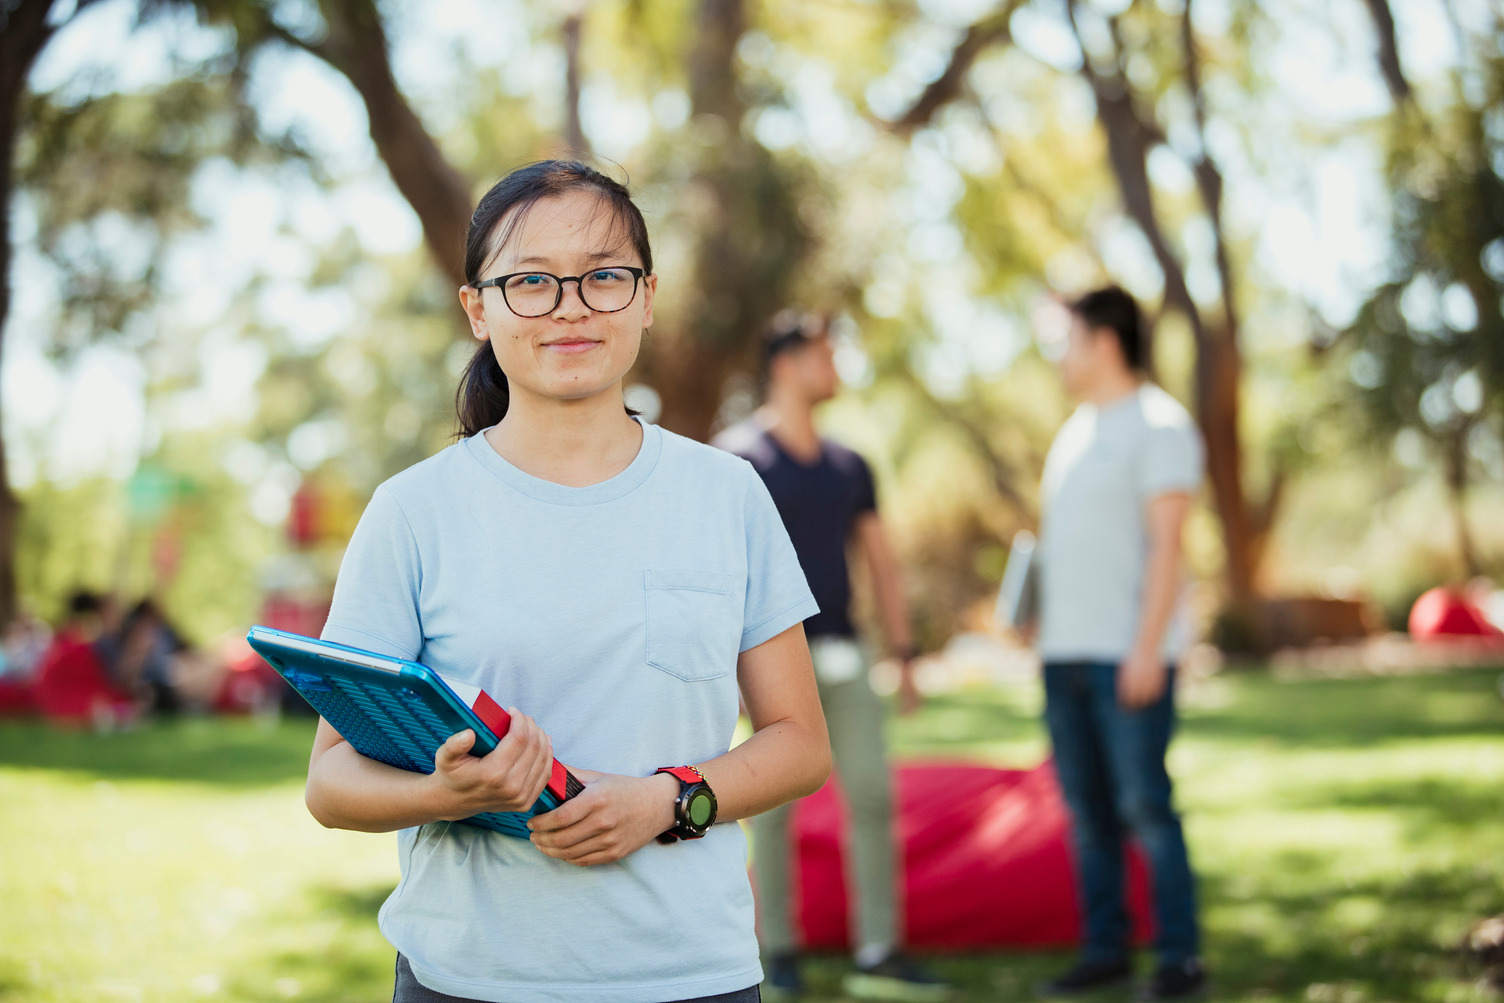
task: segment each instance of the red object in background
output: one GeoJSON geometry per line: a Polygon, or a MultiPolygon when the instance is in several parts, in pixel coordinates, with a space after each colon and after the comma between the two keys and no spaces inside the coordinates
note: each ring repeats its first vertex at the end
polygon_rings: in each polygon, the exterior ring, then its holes
{"type": "MultiPolygon", "coordinates": [[[[1019,946],[1070,946],[1079,943],[1081,922],[1069,841],[1068,816],[1050,762],[1030,770],[1005,770],[966,764],[902,764],[896,769],[898,842],[903,856],[904,944],[922,949],[984,949],[1019,946]]],[[[796,904],[796,924],[807,948],[848,949],[848,908],[842,860],[845,814],[832,782],[795,806],[793,828],[796,841],[799,892],[796,904]]],[[[1136,847],[1128,848],[1128,904],[1135,942],[1146,943],[1150,936],[1148,872],[1136,847]]]]}
{"type": "Polygon", "coordinates": [[[314,600],[284,595],[272,595],[264,599],[258,623],[276,629],[311,637],[319,637],[327,619],[331,603],[327,597],[314,600]]]}
{"type": "Polygon", "coordinates": [[[35,700],[34,687],[29,679],[24,681],[5,679],[0,679],[0,717],[26,715],[35,711],[35,700]]]}
{"type": "Polygon", "coordinates": [[[216,713],[235,714],[251,713],[275,705],[282,685],[280,677],[246,643],[240,642],[235,655],[226,662],[226,669],[213,698],[212,707],[216,713]]]}
{"type": "MultiPolygon", "coordinates": [[[[277,673],[242,639],[226,659],[226,672],[213,701],[214,710],[223,713],[248,713],[273,705],[281,699],[285,684],[277,673]]],[[[331,607],[327,599],[311,600],[283,595],[274,595],[266,598],[262,607],[259,623],[281,630],[313,637],[319,637],[331,607]]]]}
{"type": "Polygon", "coordinates": [[[38,664],[33,692],[36,708],[48,719],[56,723],[83,725],[123,720],[133,716],[133,702],[110,681],[104,665],[91,644],[69,630],[57,634],[38,664]]]}
{"type": "Polygon", "coordinates": [[[292,496],[286,526],[287,534],[290,542],[299,547],[307,547],[315,543],[318,535],[321,501],[317,490],[311,481],[305,479],[292,496]]]}
{"type": "Polygon", "coordinates": [[[1488,620],[1484,613],[1463,594],[1447,587],[1435,587],[1423,593],[1412,606],[1408,621],[1408,629],[1411,636],[1419,641],[1449,637],[1491,638],[1504,640],[1504,634],[1488,620]]]}

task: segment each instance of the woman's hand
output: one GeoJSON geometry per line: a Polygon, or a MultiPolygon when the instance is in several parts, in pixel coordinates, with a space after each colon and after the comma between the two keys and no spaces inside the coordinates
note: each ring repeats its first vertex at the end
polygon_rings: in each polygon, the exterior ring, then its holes
{"type": "Polygon", "coordinates": [[[556,809],[531,818],[532,842],[546,855],[582,867],[622,860],[674,825],[673,805],[679,789],[679,781],[668,773],[641,778],[576,769],[571,772],[586,785],[582,792],[556,809]]]}
{"type": "Polygon", "coordinates": [[[510,729],[490,753],[479,757],[469,754],[475,742],[475,733],[468,729],[451,736],[436,752],[436,772],[431,776],[457,808],[450,820],[463,819],[480,812],[525,810],[536,802],[551,775],[553,754],[550,740],[535,721],[513,708],[507,708],[511,718],[510,729]]]}

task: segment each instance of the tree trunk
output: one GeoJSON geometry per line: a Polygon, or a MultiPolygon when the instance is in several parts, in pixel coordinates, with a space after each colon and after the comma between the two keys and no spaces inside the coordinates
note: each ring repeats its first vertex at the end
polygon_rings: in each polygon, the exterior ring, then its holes
{"type": "Polygon", "coordinates": [[[1455,525],[1459,554],[1466,578],[1471,579],[1482,575],[1482,565],[1468,524],[1465,505],[1467,485],[1467,439],[1473,423],[1467,422],[1460,427],[1447,444],[1446,457],[1446,482],[1455,525]]]}
{"type": "MultiPolygon", "coordinates": [[[[0,8],[0,354],[3,354],[3,335],[10,305],[10,211],[14,180],[14,161],[21,103],[30,69],[53,31],[46,23],[53,0],[21,0],[0,8]]],[[[15,560],[19,504],[10,485],[4,432],[0,429],[0,626],[8,625],[16,613],[17,603],[15,560]]]]}
{"type": "MultiPolygon", "coordinates": [[[[1236,603],[1252,599],[1256,592],[1257,562],[1268,527],[1256,527],[1243,489],[1239,429],[1241,360],[1237,343],[1227,336],[1214,336],[1199,344],[1195,363],[1196,419],[1204,438],[1208,481],[1211,487],[1213,504],[1223,531],[1227,583],[1231,597],[1236,603]]],[[[1272,522],[1272,503],[1268,517],[1272,522]]]]}
{"type": "Polygon", "coordinates": [[[742,0],[700,0],[693,45],[687,57],[691,113],[700,128],[720,132],[719,149],[700,164],[694,184],[704,195],[704,212],[698,219],[691,287],[702,292],[687,315],[687,329],[650,340],[648,368],[663,405],[659,421],[665,428],[704,442],[710,437],[737,346],[745,344],[743,316],[745,305],[733,295],[710,297],[703,291],[718,288],[718,276],[728,267],[735,267],[734,249],[725,246],[736,192],[727,190],[727,165],[735,162],[743,143],[740,126],[744,108],[736,89],[733,71],[735,49],[746,27],[742,0]]]}
{"type": "Polygon", "coordinates": [[[689,85],[692,115],[712,115],[723,119],[729,130],[737,132],[744,109],[736,90],[733,68],[735,64],[735,49],[745,29],[745,14],[742,0],[700,0],[696,20],[695,40],[689,57],[689,85]]]}
{"type": "Polygon", "coordinates": [[[584,133],[580,113],[580,52],[583,23],[583,15],[577,12],[569,15],[564,19],[561,32],[565,57],[565,109],[566,119],[563,138],[571,156],[586,157],[590,154],[590,145],[584,133]]]}
{"type": "Polygon", "coordinates": [[[662,408],[657,422],[663,427],[701,441],[708,441],[722,401],[725,384],[732,368],[730,358],[687,333],[661,346],[652,362],[653,385],[659,394],[662,408]]]}

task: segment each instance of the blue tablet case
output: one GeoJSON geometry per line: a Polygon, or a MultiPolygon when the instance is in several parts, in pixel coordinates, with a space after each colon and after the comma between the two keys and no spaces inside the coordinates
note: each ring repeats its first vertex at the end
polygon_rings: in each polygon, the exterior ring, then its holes
{"type": "MultiPolygon", "coordinates": [[[[247,642],[362,755],[402,769],[428,774],[434,773],[436,751],[448,737],[469,727],[477,734],[472,753],[481,756],[495,748],[499,736],[434,671],[419,663],[257,625],[248,632],[247,642]]],[[[528,838],[526,822],[532,815],[551,810],[583,789],[583,785],[556,761],[554,776],[530,811],[482,813],[462,821],[516,837],[528,838]]]]}

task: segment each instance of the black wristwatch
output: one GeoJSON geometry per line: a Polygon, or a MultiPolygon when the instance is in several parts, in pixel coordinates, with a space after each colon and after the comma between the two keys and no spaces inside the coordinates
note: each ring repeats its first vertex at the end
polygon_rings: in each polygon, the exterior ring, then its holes
{"type": "Polygon", "coordinates": [[[708,783],[697,768],[686,765],[675,767],[666,767],[656,770],[654,774],[666,773],[675,777],[680,783],[680,790],[674,805],[675,825],[655,838],[658,842],[668,844],[681,840],[697,839],[704,836],[717,817],[717,801],[708,783]]]}

